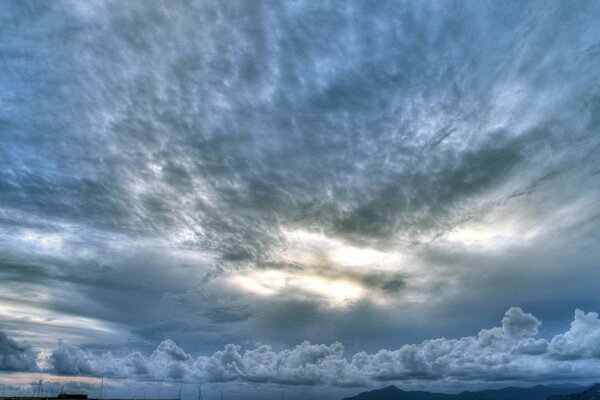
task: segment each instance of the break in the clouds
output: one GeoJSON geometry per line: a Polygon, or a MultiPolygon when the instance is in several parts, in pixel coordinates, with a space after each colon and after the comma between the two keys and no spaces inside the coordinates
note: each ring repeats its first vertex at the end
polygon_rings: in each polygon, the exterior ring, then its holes
{"type": "Polygon", "coordinates": [[[1,329],[2,369],[31,370],[31,351],[51,355],[45,367],[64,374],[112,375],[176,379],[239,380],[343,384],[382,379],[437,379],[441,377],[518,380],[531,376],[588,379],[597,359],[597,332],[582,346],[576,332],[595,317],[578,313],[572,329],[561,335],[574,309],[599,310],[600,170],[600,4],[596,2],[501,1],[423,2],[116,1],[3,1],[0,7],[0,317],[1,329]],[[502,328],[481,331],[514,305],[543,319],[509,310],[502,328]],[[297,370],[303,356],[310,368],[297,370]]]}

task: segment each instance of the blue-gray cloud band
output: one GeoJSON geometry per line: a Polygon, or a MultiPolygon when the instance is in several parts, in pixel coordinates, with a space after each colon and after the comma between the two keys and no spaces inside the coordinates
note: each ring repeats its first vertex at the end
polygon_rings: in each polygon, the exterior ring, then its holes
{"type": "MultiPolygon", "coordinates": [[[[597,369],[600,363],[600,321],[597,314],[576,310],[570,329],[547,340],[536,337],[542,321],[514,306],[506,312],[500,327],[481,330],[477,335],[454,339],[431,339],[415,345],[405,345],[396,350],[381,350],[373,354],[360,351],[347,360],[343,344],[317,345],[305,342],[292,348],[278,351],[265,345],[243,351],[240,347],[232,344],[210,356],[192,357],[171,340],[164,340],[149,357],[136,352],[120,356],[89,351],[60,342],[49,357],[50,372],[72,376],[89,376],[182,382],[230,382],[234,381],[297,385],[365,386],[384,381],[454,381],[475,380],[483,382],[526,380],[569,380],[586,376],[590,379],[598,377],[597,369]]],[[[6,338],[10,346],[1,346],[2,369],[26,370],[37,369],[25,360],[25,348],[6,338]]]]}

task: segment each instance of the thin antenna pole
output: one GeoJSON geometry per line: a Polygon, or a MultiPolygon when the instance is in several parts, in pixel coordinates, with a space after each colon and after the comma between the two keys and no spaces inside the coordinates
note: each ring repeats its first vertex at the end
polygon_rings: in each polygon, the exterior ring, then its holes
{"type": "Polygon", "coordinates": [[[201,384],[199,384],[198,389],[198,400],[203,400],[203,398],[201,388],[201,384]]]}
{"type": "Polygon", "coordinates": [[[178,399],[181,400],[181,388],[179,387],[178,395],[178,399]]]}
{"type": "Polygon", "coordinates": [[[102,376],[101,380],[100,393],[100,399],[103,399],[103,395],[104,383],[104,379],[102,376]]]}

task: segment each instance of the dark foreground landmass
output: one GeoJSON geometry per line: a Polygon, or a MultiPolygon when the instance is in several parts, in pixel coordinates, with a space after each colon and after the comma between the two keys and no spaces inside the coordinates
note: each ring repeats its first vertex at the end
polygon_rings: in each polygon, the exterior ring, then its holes
{"type": "Polygon", "coordinates": [[[556,395],[549,398],[548,400],[600,400],[600,384],[596,384],[586,389],[575,393],[563,395],[556,395]]]}
{"type": "MultiPolygon", "coordinates": [[[[405,391],[393,386],[361,393],[355,396],[342,399],[346,400],[600,400],[600,383],[585,388],[575,385],[546,386],[540,385],[527,388],[515,387],[508,387],[501,389],[477,391],[467,391],[456,394],[448,394],[423,391],[405,391]]],[[[99,400],[91,398],[88,399],[87,395],[73,395],[69,394],[56,397],[6,396],[0,396],[0,400],[99,400]]],[[[121,399],[112,398],[103,400],[136,400],[134,399],[121,399]]]]}

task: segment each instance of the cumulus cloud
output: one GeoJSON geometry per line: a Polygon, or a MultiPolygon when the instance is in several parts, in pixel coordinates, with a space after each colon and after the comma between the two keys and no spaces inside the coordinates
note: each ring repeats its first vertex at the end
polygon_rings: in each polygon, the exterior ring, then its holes
{"type": "Polygon", "coordinates": [[[517,338],[524,337],[534,336],[538,333],[538,329],[541,324],[541,322],[531,314],[525,313],[519,308],[511,307],[506,313],[502,321],[502,329],[506,335],[517,338]]]}
{"type": "Polygon", "coordinates": [[[90,374],[95,371],[102,371],[98,364],[99,359],[75,346],[65,344],[61,341],[59,341],[57,349],[53,351],[49,359],[49,361],[53,367],[53,370],[60,374],[75,375],[85,375],[90,374]]]}
{"type": "Polygon", "coordinates": [[[108,353],[97,354],[66,346],[61,342],[51,357],[52,371],[58,373],[176,381],[228,382],[232,381],[303,385],[361,386],[384,381],[409,381],[428,380],[463,381],[467,380],[494,381],[557,379],[568,379],[584,374],[595,376],[594,370],[600,366],[600,321],[597,314],[576,310],[575,318],[569,330],[550,339],[535,338],[541,322],[531,314],[525,313],[519,307],[512,307],[505,313],[501,327],[481,330],[477,335],[453,339],[442,338],[426,340],[418,344],[407,344],[395,350],[381,350],[375,353],[360,352],[348,357],[341,342],[328,345],[305,342],[290,349],[276,350],[272,346],[262,345],[252,349],[242,350],[241,346],[231,344],[210,356],[192,357],[170,340],[164,340],[148,358],[137,352],[119,358],[108,353]]]}
{"type": "Polygon", "coordinates": [[[600,359],[600,321],[596,312],[585,313],[578,309],[575,313],[575,318],[571,325],[569,331],[554,337],[550,343],[550,351],[553,357],[560,359],[569,359],[592,358],[600,359]]]}
{"type": "Polygon", "coordinates": [[[0,371],[29,371],[37,369],[37,352],[32,349],[30,345],[18,342],[8,337],[4,332],[0,331],[0,371]]]}

